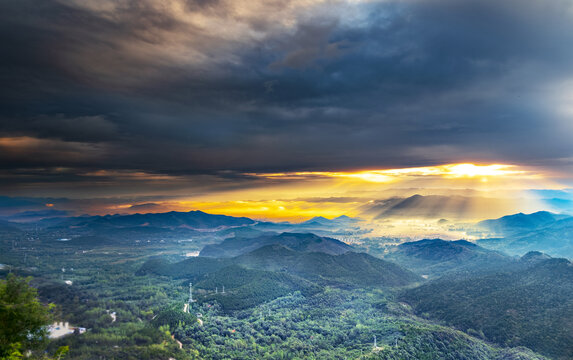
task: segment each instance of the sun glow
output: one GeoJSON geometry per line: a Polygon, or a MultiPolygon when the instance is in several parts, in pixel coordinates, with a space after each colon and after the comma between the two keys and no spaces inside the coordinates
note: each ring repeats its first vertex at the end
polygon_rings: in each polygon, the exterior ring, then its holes
{"type": "Polygon", "coordinates": [[[530,178],[534,177],[538,179],[539,175],[530,173],[524,170],[520,170],[514,165],[497,164],[485,165],[478,165],[470,163],[462,163],[458,164],[449,164],[436,166],[375,170],[368,170],[353,172],[298,172],[276,173],[251,173],[246,175],[261,177],[272,179],[288,179],[299,180],[307,178],[342,178],[363,180],[367,182],[382,183],[388,183],[400,180],[405,178],[426,177],[439,177],[451,179],[460,178],[470,179],[475,178],[486,179],[490,177],[512,177],[517,176],[530,178]]]}
{"type": "Polygon", "coordinates": [[[299,200],[251,200],[249,201],[231,201],[213,202],[191,201],[180,201],[175,204],[170,205],[171,210],[175,207],[180,211],[186,211],[198,209],[210,213],[237,216],[247,216],[259,220],[285,221],[298,222],[303,221],[315,216],[320,215],[332,218],[345,214],[351,216],[359,216],[356,210],[357,204],[346,204],[347,206],[342,209],[340,204],[328,203],[330,204],[315,204],[299,200]]]}
{"type": "Polygon", "coordinates": [[[502,176],[525,175],[527,171],[518,170],[514,170],[515,166],[498,164],[488,165],[476,165],[470,163],[466,164],[443,165],[444,177],[489,177],[502,176]]]}
{"type": "MultiPolygon", "coordinates": [[[[368,218],[424,219],[424,223],[442,218],[459,221],[474,221],[501,216],[519,211],[532,212],[540,210],[552,210],[550,206],[530,193],[530,189],[558,189],[563,188],[544,169],[502,164],[455,163],[432,166],[387,169],[367,169],[352,171],[309,171],[266,173],[249,173],[240,181],[250,181],[256,186],[224,186],[219,190],[191,196],[184,194],[170,194],[166,199],[144,199],[139,202],[128,199],[125,203],[116,201],[101,209],[100,213],[132,213],[144,211],[158,212],[200,210],[210,213],[249,217],[260,220],[302,221],[318,215],[329,217],[344,215],[368,218]]],[[[94,177],[114,177],[130,181],[135,179],[161,185],[164,178],[140,172],[124,173],[98,171],[85,175],[94,177]]],[[[385,228],[382,223],[381,228],[390,233],[402,228],[392,223],[392,228],[385,228]]]]}

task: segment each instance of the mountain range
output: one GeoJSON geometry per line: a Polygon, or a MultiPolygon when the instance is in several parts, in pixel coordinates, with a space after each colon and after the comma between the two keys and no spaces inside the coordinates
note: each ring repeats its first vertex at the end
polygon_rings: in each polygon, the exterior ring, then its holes
{"type": "Polygon", "coordinates": [[[547,211],[541,211],[530,214],[518,213],[519,214],[508,215],[495,219],[485,220],[478,223],[477,228],[496,233],[501,236],[505,236],[514,235],[520,233],[533,231],[551,225],[560,220],[568,218],[568,215],[555,214],[547,211]]]}
{"type": "MultiPolygon", "coordinates": [[[[348,217],[343,215],[332,219],[321,217],[316,217],[301,223],[279,222],[263,222],[244,217],[210,214],[200,211],[179,212],[173,211],[164,213],[152,213],[125,215],[120,214],[100,216],[52,217],[33,222],[19,222],[4,220],[0,220],[0,232],[14,233],[22,230],[35,231],[39,230],[46,234],[52,234],[51,238],[67,238],[72,239],[66,244],[71,245],[77,243],[76,239],[81,236],[95,236],[108,238],[118,242],[137,240],[175,240],[195,238],[201,238],[209,243],[213,234],[217,240],[229,237],[251,238],[284,232],[311,232],[324,235],[341,233],[343,236],[347,231],[351,231],[355,234],[362,231],[356,224],[361,220],[348,217]]],[[[98,242],[94,242],[90,245],[99,246],[98,242]]],[[[82,244],[88,245],[89,241],[82,244]]]]}
{"type": "Polygon", "coordinates": [[[364,253],[353,252],[349,246],[332,239],[322,238],[312,234],[282,234],[277,236],[258,239],[238,239],[226,240],[215,248],[220,255],[239,254],[233,257],[194,257],[173,264],[163,258],[149,259],[138,271],[139,275],[153,274],[193,280],[199,290],[206,292],[213,291],[215,287],[225,286],[227,293],[232,295],[233,301],[229,302],[231,297],[212,293],[209,298],[214,297],[229,310],[250,306],[256,303],[267,301],[293,291],[312,292],[320,291],[325,285],[347,287],[368,286],[385,287],[402,286],[423,280],[419,276],[395,264],[364,253]],[[251,241],[257,245],[252,247],[247,244],[251,241]],[[246,245],[242,250],[239,245],[246,245]]]}
{"type": "Polygon", "coordinates": [[[338,255],[350,251],[352,247],[342,242],[335,239],[319,236],[309,233],[304,234],[296,233],[285,233],[277,235],[274,233],[253,238],[237,237],[225,239],[222,243],[205,246],[200,252],[200,256],[215,257],[233,257],[244,254],[262,247],[275,244],[279,244],[296,251],[307,252],[321,252],[333,255],[338,255]]]}
{"type": "Polygon", "coordinates": [[[531,214],[518,214],[507,216],[497,219],[485,221],[478,224],[481,228],[486,228],[492,231],[501,233],[502,237],[483,239],[477,241],[476,243],[484,247],[502,251],[512,255],[522,255],[530,251],[541,251],[553,256],[560,257],[573,258],[573,217],[545,212],[538,212],[531,214]]]}
{"type": "Polygon", "coordinates": [[[439,239],[427,239],[419,241],[403,243],[390,249],[384,258],[394,262],[419,274],[424,275],[430,278],[435,278],[447,274],[469,272],[473,273],[477,272],[490,271],[506,267],[517,261],[513,258],[494,250],[489,250],[470,242],[464,240],[452,241],[447,241],[439,239]]]}
{"type": "Polygon", "coordinates": [[[254,220],[244,217],[235,217],[223,215],[216,215],[210,214],[196,210],[198,211],[180,212],[154,213],[126,215],[86,216],[54,219],[48,220],[49,227],[56,228],[70,228],[79,229],[84,228],[93,229],[146,227],[151,228],[183,228],[199,230],[250,225],[255,224],[254,220]]]}

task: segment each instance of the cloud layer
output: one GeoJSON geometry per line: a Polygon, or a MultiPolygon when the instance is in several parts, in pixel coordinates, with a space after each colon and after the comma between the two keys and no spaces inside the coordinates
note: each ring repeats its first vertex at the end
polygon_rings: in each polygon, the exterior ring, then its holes
{"type": "Polygon", "coordinates": [[[106,175],[108,191],[114,194],[113,183],[125,183],[125,173],[148,174],[155,185],[159,175],[174,178],[215,175],[226,184],[232,180],[249,187],[243,173],[399,168],[463,162],[508,163],[548,167],[569,173],[573,157],[573,107],[573,1],[495,0],[271,1],[191,0],[154,1],[112,0],[21,0],[0,3],[0,77],[4,86],[0,90],[0,185],[3,192],[57,184],[80,186],[106,175]]]}

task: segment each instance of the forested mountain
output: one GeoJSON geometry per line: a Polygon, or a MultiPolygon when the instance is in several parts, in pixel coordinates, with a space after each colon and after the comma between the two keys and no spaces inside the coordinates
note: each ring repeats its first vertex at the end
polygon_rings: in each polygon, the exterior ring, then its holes
{"type": "Polygon", "coordinates": [[[159,229],[173,229],[177,228],[196,229],[209,229],[240,226],[255,224],[254,220],[244,217],[235,217],[223,215],[216,215],[210,214],[200,211],[178,212],[173,211],[165,213],[156,213],[124,215],[86,216],[55,219],[50,219],[46,222],[50,228],[68,228],[92,230],[111,229],[117,230],[122,229],[144,228],[159,229]]]}
{"type": "MultiPolygon", "coordinates": [[[[238,309],[272,299],[290,292],[298,290],[304,293],[315,292],[324,285],[349,287],[372,286],[390,287],[407,285],[423,279],[413,273],[387,261],[362,253],[346,252],[337,256],[322,252],[296,251],[281,244],[273,244],[264,246],[245,254],[230,258],[196,257],[172,264],[162,258],[147,260],[138,271],[138,275],[154,274],[197,281],[197,288],[212,292],[225,286],[227,290],[227,296],[219,294],[216,297],[226,310],[238,309]],[[232,297],[233,303],[229,302],[232,297]]],[[[291,246],[300,249],[315,249],[308,246],[308,236],[287,237],[291,246]]]]}
{"type": "Polygon", "coordinates": [[[419,276],[393,263],[362,253],[349,252],[339,255],[333,255],[316,252],[299,252],[277,244],[266,246],[245,254],[232,258],[221,258],[193,257],[179,262],[173,263],[161,258],[151,259],[144,263],[138,271],[139,275],[152,274],[181,278],[199,279],[203,276],[232,265],[236,265],[246,268],[288,273],[320,283],[327,284],[337,284],[349,286],[399,286],[422,280],[419,276]]]}
{"type": "Polygon", "coordinates": [[[522,255],[531,251],[539,251],[544,252],[552,256],[559,257],[573,258],[573,218],[569,217],[555,221],[530,231],[522,232],[514,232],[502,238],[488,239],[477,240],[478,244],[485,247],[502,251],[514,255],[522,255]]]}
{"type": "MultiPolygon", "coordinates": [[[[70,346],[70,359],[117,358],[162,359],[170,358],[187,359],[318,358],[406,359],[437,358],[468,359],[544,359],[525,348],[507,348],[505,342],[485,343],[479,330],[465,333],[417,316],[399,295],[404,289],[430,283],[406,268],[422,273],[449,275],[445,279],[461,281],[471,276],[479,279],[482,275],[473,270],[482,266],[490,270],[510,259],[507,271],[516,268],[528,269],[547,260],[543,253],[531,253],[518,261],[463,241],[428,240],[403,244],[388,256],[402,261],[402,266],[367,254],[354,252],[349,246],[336,240],[309,234],[262,234],[250,225],[221,230],[225,235],[193,236],[191,241],[159,241],[123,242],[102,234],[82,234],[60,241],[53,241],[58,231],[46,230],[9,234],[0,240],[0,262],[13,265],[0,269],[0,275],[12,271],[25,276],[33,275],[43,303],[57,303],[56,319],[89,329],[83,334],[70,335],[50,342],[49,353],[54,353],[59,346],[70,346]],[[196,256],[200,246],[219,240],[221,252],[242,252],[254,245],[255,249],[233,257],[212,257],[196,256]],[[195,302],[187,304],[191,282],[195,302]],[[377,347],[373,347],[373,336],[377,336],[377,347]],[[221,236],[237,235],[225,241],[221,236]]],[[[455,297],[457,290],[438,288],[444,297],[455,297]]],[[[510,293],[500,295],[500,303],[512,302],[510,293]]],[[[513,324],[499,324],[500,331],[513,324]]],[[[558,321],[550,326],[563,326],[558,321]]]]}
{"type": "Polygon", "coordinates": [[[227,311],[237,310],[249,308],[285,295],[299,291],[305,296],[311,296],[323,290],[322,287],[310,281],[289,274],[285,272],[277,272],[253,269],[249,269],[235,265],[230,265],[212,273],[210,273],[200,279],[196,286],[200,293],[205,295],[201,299],[201,303],[211,301],[216,301],[227,311]]]}
{"type": "Polygon", "coordinates": [[[285,246],[296,251],[309,252],[321,252],[334,255],[338,255],[351,250],[352,247],[342,242],[332,238],[322,237],[309,233],[304,234],[298,233],[285,233],[277,235],[272,233],[253,238],[249,237],[237,237],[226,239],[220,244],[207,245],[200,251],[200,256],[213,257],[232,257],[247,253],[267,245],[278,244],[285,246]]]}
{"type": "Polygon", "coordinates": [[[349,217],[345,215],[341,215],[332,219],[328,219],[324,217],[320,216],[315,217],[296,225],[299,227],[343,227],[350,226],[359,222],[359,219],[349,217]]]}
{"type": "Polygon", "coordinates": [[[464,240],[452,241],[447,241],[439,239],[427,239],[414,242],[407,242],[394,247],[389,252],[384,258],[395,262],[408,269],[413,270],[420,274],[427,275],[432,278],[450,273],[477,272],[491,271],[496,269],[500,269],[510,265],[516,260],[499,252],[486,249],[475,244],[464,240]]]}
{"type": "MultiPolygon", "coordinates": [[[[517,346],[525,346],[559,359],[571,356],[559,344],[569,344],[570,298],[572,294],[569,262],[551,258],[542,252],[531,252],[519,259],[464,241],[429,239],[380,248],[380,258],[353,250],[369,248],[359,245],[354,247],[335,239],[308,233],[266,233],[239,218],[215,217],[193,213],[177,214],[148,221],[147,216],[74,218],[70,223],[45,228],[6,223],[7,231],[0,242],[2,262],[15,264],[0,271],[36,276],[43,301],[59,304],[58,317],[90,329],[86,334],[54,341],[52,346],[71,345],[71,359],[85,359],[106,356],[102,343],[118,358],[132,354],[143,359],[168,358],[224,358],[293,357],[389,359],[447,358],[486,359],[543,359],[538,354],[517,346]],[[191,282],[193,286],[194,303],[184,312],[191,282]],[[435,324],[436,319],[466,332],[435,324]],[[374,334],[378,340],[377,348],[371,347],[374,334]],[[175,340],[182,342],[183,352],[175,340]],[[161,241],[171,236],[174,241],[161,241]]],[[[355,219],[327,219],[319,217],[299,226],[330,226],[332,222],[354,225],[355,219]]],[[[538,230],[567,230],[568,219],[562,219],[538,230]]]]}
{"type": "Polygon", "coordinates": [[[397,265],[381,259],[376,258],[364,253],[346,252],[339,255],[331,255],[326,253],[312,252],[298,252],[277,244],[260,248],[250,253],[234,258],[235,262],[244,266],[291,273],[320,283],[331,284],[339,284],[349,286],[400,286],[421,280],[418,276],[409,271],[404,269],[397,265]]]}
{"type": "Polygon", "coordinates": [[[424,284],[417,288],[406,290],[402,295],[402,299],[412,305],[416,313],[442,321],[493,342],[507,346],[525,346],[556,359],[573,359],[573,280],[573,264],[565,259],[546,259],[541,253],[531,253],[524,257],[517,266],[501,271],[489,274],[455,278],[448,277],[424,284]]]}
{"type": "Polygon", "coordinates": [[[567,215],[562,215],[544,211],[541,211],[529,214],[520,213],[501,217],[497,219],[491,219],[482,221],[477,224],[477,227],[485,230],[490,231],[502,236],[506,236],[515,235],[521,233],[535,231],[553,224],[558,221],[570,217],[567,215]]]}

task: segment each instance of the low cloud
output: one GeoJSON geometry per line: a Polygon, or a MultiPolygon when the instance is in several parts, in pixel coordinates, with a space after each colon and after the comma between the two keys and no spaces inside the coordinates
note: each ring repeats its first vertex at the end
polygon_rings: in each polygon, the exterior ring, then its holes
{"type": "Polygon", "coordinates": [[[131,205],[129,208],[130,210],[146,212],[153,212],[153,211],[162,209],[162,207],[160,204],[152,203],[143,203],[145,204],[141,204],[131,205]]]}

